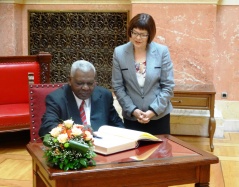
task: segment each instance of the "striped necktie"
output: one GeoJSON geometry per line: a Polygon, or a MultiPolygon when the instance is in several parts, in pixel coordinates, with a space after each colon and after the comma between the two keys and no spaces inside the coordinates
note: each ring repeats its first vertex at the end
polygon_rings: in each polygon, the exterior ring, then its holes
{"type": "Polygon", "coordinates": [[[80,113],[80,115],[83,125],[86,125],[87,123],[86,116],[84,108],[85,101],[83,100],[81,104],[79,109],[80,113]]]}

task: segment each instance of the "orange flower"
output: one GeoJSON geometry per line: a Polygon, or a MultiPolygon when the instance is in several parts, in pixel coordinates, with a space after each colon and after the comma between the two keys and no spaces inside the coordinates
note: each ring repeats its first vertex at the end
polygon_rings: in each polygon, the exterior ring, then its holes
{"type": "Polygon", "coordinates": [[[69,138],[71,137],[72,130],[71,129],[67,129],[66,132],[69,138]]]}

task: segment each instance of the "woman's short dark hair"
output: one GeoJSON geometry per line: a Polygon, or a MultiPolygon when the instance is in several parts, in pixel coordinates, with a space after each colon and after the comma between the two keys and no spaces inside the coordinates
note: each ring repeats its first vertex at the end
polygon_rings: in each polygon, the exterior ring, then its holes
{"type": "Polygon", "coordinates": [[[131,33],[134,28],[137,28],[143,30],[147,30],[147,31],[149,35],[147,43],[151,43],[154,38],[156,34],[156,29],[155,22],[151,15],[145,13],[141,13],[139,14],[138,14],[131,19],[128,26],[128,36],[131,37],[131,33]]]}

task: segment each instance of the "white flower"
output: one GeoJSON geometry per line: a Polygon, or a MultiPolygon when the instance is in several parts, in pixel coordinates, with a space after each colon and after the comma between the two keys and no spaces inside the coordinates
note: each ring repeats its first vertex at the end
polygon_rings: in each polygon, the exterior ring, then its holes
{"type": "Polygon", "coordinates": [[[78,136],[82,134],[82,131],[79,127],[78,129],[76,125],[73,125],[73,126],[72,130],[71,128],[72,132],[71,134],[74,136],[78,136]]]}
{"type": "Polygon", "coordinates": [[[63,133],[65,134],[60,134],[57,138],[57,140],[61,143],[66,143],[68,139],[68,137],[67,133],[63,133]]]}
{"type": "Polygon", "coordinates": [[[69,119],[70,120],[66,120],[63,122],[64,124],[67,128],[71,128],[73,126],[74,122],[73,120],[69,119]]]}
{"type": "Polygon", "coordinates": [[[50,134],[54,137],[56,137],[61,133],[62,129],[61,127],[57,127],[53,128],[50,132],[50,134]]]}
{"type": "Polygon", "coordinates": [[[86,134],[85,140],[87,141],[92,139],[93,137],[91,133],[89,132],[91,131],[85,131],[85,136],[86,134]]]}

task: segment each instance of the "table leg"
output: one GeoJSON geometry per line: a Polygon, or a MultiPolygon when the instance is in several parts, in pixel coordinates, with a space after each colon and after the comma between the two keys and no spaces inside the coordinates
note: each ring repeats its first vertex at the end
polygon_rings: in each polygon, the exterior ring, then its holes
{"type": "Polygon", "coordinates": [[[204,166],[200,166],[199,169],[199,182],[195,184],[195,187],[209,187],[210,177],[210,165],[202,165],[204,166]]]}
{"type": "Polygon", "coordinates": [[[215,151],[214,150],[213,139],[215,131],[216,126],[216,122],[214,117],[210,117],[209,124],[209,131],[210,145],[211,152],[215,151]]]}
{"type": "Polygon", "coordinates": [[[34,159],[33,162],[33,187],[47,187],[43,180],[42,179],[38,174],[37,172],[39,169],[38,165],[34,162],[34,159]]]}
{"type": "Polygon", "coordinates": [[[209,183],[197,183],[196,182],[195,187],[209,187],[209,183]]]}

